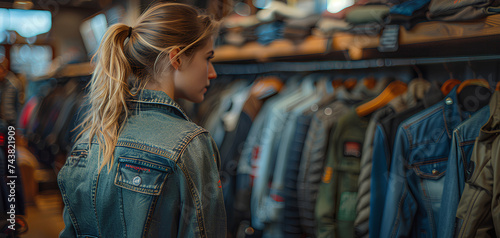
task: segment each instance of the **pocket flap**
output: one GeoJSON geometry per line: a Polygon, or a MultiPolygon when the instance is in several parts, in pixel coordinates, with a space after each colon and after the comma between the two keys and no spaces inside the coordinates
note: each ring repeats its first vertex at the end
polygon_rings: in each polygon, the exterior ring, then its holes
{"type": "Polygon", "coordinates": [[[141,159],[133,158],[119,157],[117,172],[114,183],[118,186],[123,188],[141,193],[153,195],[159,195],[160,192],[165,180],[172,169],[169,167],[161,164],[148,161],[141,159]]]}
{"type": "Polygon", "coordinates": [[[438,179],[444,176],[447,168],[447,162],[448,158],[438,158],[440,159],[435,159],[423,162],[419,162],[414,164],[411,166],[417,175],[422,178],[429,179],[438,179]]]}

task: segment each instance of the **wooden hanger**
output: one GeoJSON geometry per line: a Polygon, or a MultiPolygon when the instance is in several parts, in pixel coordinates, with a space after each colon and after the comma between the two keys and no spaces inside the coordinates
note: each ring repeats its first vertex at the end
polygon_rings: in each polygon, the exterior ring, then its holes
{"type": "Polygon", "coordinates": [[[332,80],[332,85],[334,89],[335,89],[343,85],[343,80],[339,78],[337,79],[332,80]]]}
{"type": "Polygon", "coordinates": [[[500,82],[498,82],[496,86],[496,90],[495,88],[496,91],[500,91],[500,82]]]}
{"type": "Polygon", "coordinates": [[[356,86],[357,82],[358,81],[354,78],[349,78],[345,81],[343,82],[344,86],[347,90],[351,90],[356,86]]]}
{"type": "Polygon", "coordinates": [[[373,77],[367,77],[362,80],[362,81],[366,88],[371,89],[372,89],[376,86],[377,82],[377,80],[373,77]]]}
{"type": "Polygon", "coordinates": [[[472,86],[474,85],[478,86],[482,86],[489,89],[490,88],[488,82],[484,79],[468,79],[470,80],[466,80],[461,83],[460,84],[457,90],[457,93],[459,93],[463,90],[462,89],[468,86],[472,86]]]}
{"type": "Polygon", "coordinates": [[[441,87],[441,92],[445,95],[449,94],[453,88],[457,85],[461,84],[462,82],[460,80],[451,78],[446,81],[445,81],[441,87]]]}
{"type": "Polygon", "coordinates": [[[256,96],[257,98],[262,99],[273,95],[277,93],[281,90],[283,86],[283,82],[277,77],[272,76],[268,76],[268,77],[263,78],[254,84],[251,89],[251,94],[256,96]]]}
{"type": "Polygon", "coordinates": [[[441,87],[441,92],[445,95],[449,94],[453,88],[461,83],[461,81],[457,79],[453,76],[453,74],[449,69],[446,62],[444,62],[443,65],[445,69],[449,74],[449,78],[441,87]]]}
{"type": "Polygon", "coordinates": [[[394,81],[387,86],[382,93],[372,100],[357,107],[355,112],[360,116],[365,116],[381,108],[386,105],[392,100],[398,96],[406,92],[407,88],[406,84],[400,81],[394,81]]]}

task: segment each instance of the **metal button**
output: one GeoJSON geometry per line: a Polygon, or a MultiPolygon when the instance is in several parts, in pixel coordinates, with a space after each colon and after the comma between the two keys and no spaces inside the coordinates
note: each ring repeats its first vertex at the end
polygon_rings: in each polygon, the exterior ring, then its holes
{"type": "Polygon", "coordinates": [[[311,110],[314,112],[316,112],[319,108],[317,104],[313,104],[311,107],[311,110]]]}
{"type": "Polygon", "coordinates": [[[453,101],[449,96],[448,98],[446,98],[445,102],[448,106],[449,105],[453,103],[453,101]]]}
{"type": "Polygon", "coordinates": [[[324,109],[324,111],[325,115],[330,116],[333,112],[331,108],[328,107],[324,109]]]}
{"type": "Polygon", "coordinates": [[[432,173],[434,175],[436,175],[440,172],[438,170],[434,169],[433,168],[432,173]]]}
{"type": "Polygon", "coordinates": [[[136,186],[140,185],[142,181],[141,177],[139,176],[135,176],[133,179],[133,184],[136,186]]]}

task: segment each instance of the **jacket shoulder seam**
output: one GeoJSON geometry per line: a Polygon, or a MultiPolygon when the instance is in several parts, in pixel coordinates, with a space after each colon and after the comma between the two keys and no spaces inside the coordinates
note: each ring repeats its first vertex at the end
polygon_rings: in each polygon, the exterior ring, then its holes
{"type": "Polygon", "coordinates": [[[410,119],[410,120],[403,121],[402,124],[405,128],[409,128],[423,120],[427,119],[428,118],[433,114],[437,113],[439,111],[444,109],[444,106],[442,105],[436,105],[436,108],[433,109],[428,112],[423,111],[412,116],[410,119]],[[411,119],[412,118],[414,118],[415,119],[411,119]]]}
{"type": "Polygon", "coordinates": [[[189,145],[193,139],[200,135],[209,132],[204,129],[205,128],[199,127],[194,130],[188,133],[184,136],[173,150],[175,152],[173,160],[177,163],[177,162],[186,149],[189,145]]]}
{"type": "Polygon", "coordinates": [[[120,140],[119,142],[118,140],[116,147],[126,147],[135,149],[143,151],[149,153],[158,155],[171,160],[174,161],[174,156],[172,156],[172,153],[165,149],[152,146],[141,143],[133,142],[124,140],[120,140]]]}

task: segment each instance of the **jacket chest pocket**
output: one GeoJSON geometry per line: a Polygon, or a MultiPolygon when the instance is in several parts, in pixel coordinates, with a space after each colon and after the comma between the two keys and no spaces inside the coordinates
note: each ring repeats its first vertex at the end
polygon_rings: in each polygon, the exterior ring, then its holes
{"type": "Polygon", "coordinates": [[[141,159],[120,157],[118,161],[117,172],[115,177],[114,184],[120,187],[140,193],[152,195],[159,195],[163,185],[170,172],[171,174],[171,168],[161,164],[148,161],[141,159]]]}
{"type": "Polygon", "coordinates": [[[440,202],[444,186],[444,177],[446,172],[447,166],[447,157],[442,158],[438,158],[430,159],[424,162],[416,163],[412,165],[412,170],[420,179],[420,185],[421,191],[423,196],[429,199],[434,202],[440,202]]]}

